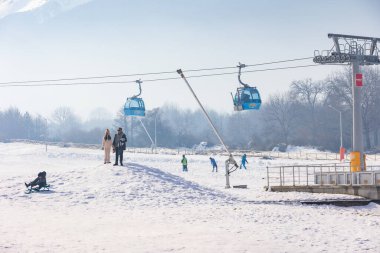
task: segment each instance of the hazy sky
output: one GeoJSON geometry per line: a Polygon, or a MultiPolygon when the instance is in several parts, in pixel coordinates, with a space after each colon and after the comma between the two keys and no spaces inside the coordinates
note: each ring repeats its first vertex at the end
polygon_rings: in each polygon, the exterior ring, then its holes
{"type": "MultiPolygon", "coordinates": [[[[321,0],[268,0],[264,1],[246,0],[91,0],[13,0],[0,0],[0,82],[47,79],[169,71],[215,67],[235,66],[239,62],[250,64],[313,56],[314,49],[330,49],[333,42],[327,38],[327,33],[337,33],[380,37],[380,0],[337,0],[333,1],[321,0]]],[[[113,114],[122,106],[126,98],[137,92],[137,86],[132,84],[114,84],[110,85],[93,85],[62,87],[26,87],[0,88],[0,110],[16,105],[20,110],[48,116],[58,106],[69,106],[85,120],[96,107],[103,107],[113,114]]],[[[265,102],[269,95],[286,90],[292,81],[310,77],[319,81],[341,67],[321,66],[311,68],[250,73],[243,74],[242,79],[246,82],[258,87],[265,102]]],[[[238,83],[235,75],[188,79],[206,107],[222,112],[233,112],[230,92],[235,90],[238,83]]],[[[182,80],[174,80],[148,83],[143,83],[143,95],[148,110],[166,103],[174,103],[183,108],[196,108],[196,103],[182,80]]],[[[312,60],[286,64],[262,66],[248,70],[286,66],[312,64],[312,60]]],[[[168,76],[121,77],[116,81],[128,81],[160,78],[168,76]]]]}

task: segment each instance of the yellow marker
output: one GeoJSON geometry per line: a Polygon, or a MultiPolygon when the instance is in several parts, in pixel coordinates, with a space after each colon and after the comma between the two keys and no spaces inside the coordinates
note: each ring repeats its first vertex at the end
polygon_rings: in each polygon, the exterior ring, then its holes
{"type": "Polygon", "coordinates": [[[361,171],[361,167],[360,152],[356,151],[350,153],[351,167],[351,172],[359,172],[361,171]]]}

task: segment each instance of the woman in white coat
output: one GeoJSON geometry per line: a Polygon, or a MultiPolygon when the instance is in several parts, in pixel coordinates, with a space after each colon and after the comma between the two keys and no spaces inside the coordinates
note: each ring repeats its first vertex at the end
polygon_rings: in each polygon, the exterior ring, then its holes
{"type": "Polygon", "coordinates": [[[112,144],[112,139],[110,134],[110,130],[108,129],[106,129],[102,142],[102,148],[104,149],[105,155],[104,160],[104,164],[109,163],[110,163],[110,155],[112,144]]]}

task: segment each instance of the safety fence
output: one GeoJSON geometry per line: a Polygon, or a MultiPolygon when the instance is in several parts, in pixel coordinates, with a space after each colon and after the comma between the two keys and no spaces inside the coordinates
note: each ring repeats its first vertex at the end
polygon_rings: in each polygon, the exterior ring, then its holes
{"type": "Polygon", "coordinates": [[[356,172],[350,172],[350,163],[346,164],[320,164],[306,165],[284,166],[279,166],[267,167],[267,186],[301,186],[324,185],[380,185],[380,165],[376,165],[366,166],[366,171],[356,172]]]}
{"type": "MultiPolygon", "coordinates": [[[[340,153],[322,152],[284,152],[262,151],[258,151],[253,154],[253,156],[264,157],[275,158],[290,159],[311,160],[339,160],[340,158],[340,153]]],[[[380,160],[380,154],[366,154],[366,160],[371,161],[375,161],[380,160]]],[[[350,155],[346,153],[345,160],[349,161],[350,159],[350,155]]]]}

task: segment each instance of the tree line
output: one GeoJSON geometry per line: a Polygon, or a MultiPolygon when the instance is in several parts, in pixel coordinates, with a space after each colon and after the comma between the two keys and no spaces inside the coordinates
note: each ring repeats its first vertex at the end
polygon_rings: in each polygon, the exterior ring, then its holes
{"type": "MultiPolygon", "coordinates": [[[[324,80],[320,81],[313,81],[310,79],[293,81],[287,93],[272,95],[269,100],[262,113],[265,124],[267,142],[272,144],[280,141],[287,144],[304,145],[309,145],[329,150],[336,150],[340,147],[339,122],[339,113],[331,108],[332,107],[342,112],[343,130],[343,144],[346,148],[350,149],[352,145],[352,73],[350,68],[347,68],[343,71],[334,73],[324,80]]],[[[364,85],[362,88],[362,99],[361,104],[364,144],[366,150],[376,149],[379,145],[380,114],[378,110],[380,107],[380,73],[379,68],[373,67],[367,67],[362,69],[364,80],[364,85]]]]}
{"type": "MultiPolygon", "coordinates": [[[[342,112],[343,128],[343,145],[349,150],[352,142],[352,76],[350,67],[343,71],[334,73],[323,80],[316,81],[309,79],[293,81],[287,91],[271,95],[263,104],[259,111],[252,111],[236,112],[229,114],[208,110],[211,118],[228,146],[234,149],[244,149],[269,150],[276,146],[285,145],[313,146],[323,150],[337,151],[340,145],[339,120],[339,113],[330,107],[333,107],[342,112]]],[[[128,139],[128,146],[137,147],[151,147],[151,142],[138,119],[124,116],[121,109],[114,118],[106,116],[102,117],[101,111],[97,112],[98,118],[83,122],[69,107],[60,107],[55,110],[49,120],[39,115],[33,116],[27,112],[22,114],[17,108],[10,108],[0,112],[0,140],[17,139],[26,139],[99,144],[107,127],[113,130],[120,126],[124,129],[128,139]]],[[[208,146],[219,145],[218,140],[209,126],[200,110],[179,109],[176,105],[166,105],[148,111],[142,121],[153,140],[157,140],[158,146],[171,148],[184,147],[190,148],[202,142],[207,142],[208,146]]],[[[380,115],[380,73],[379,68],[373,67],[363,67],[364,85],[362,89],[362,105],[361,103],[364,142],[366,151],[379,148],[380,115]]]]}

